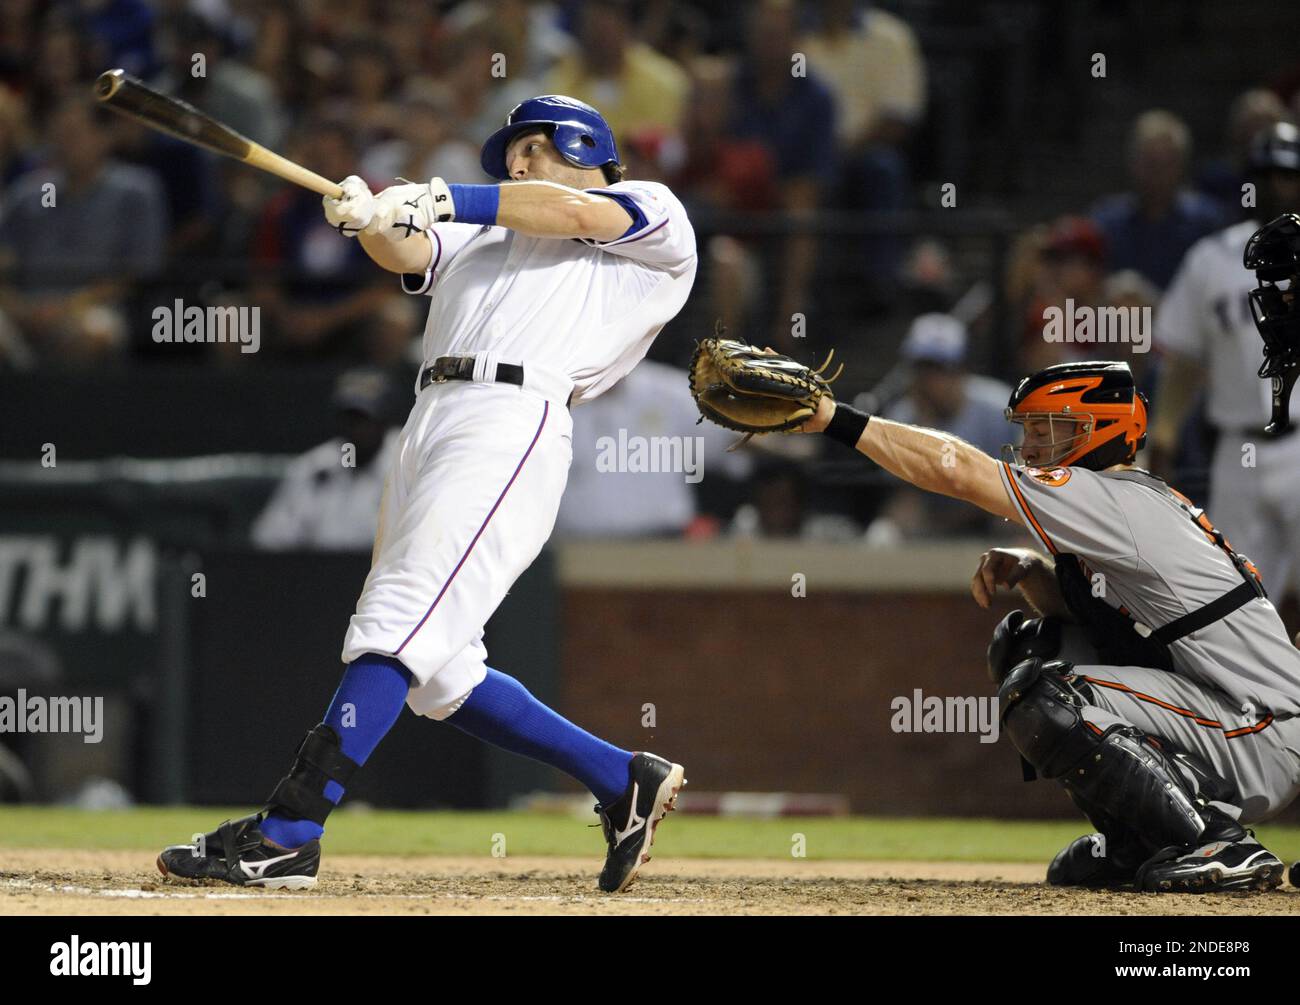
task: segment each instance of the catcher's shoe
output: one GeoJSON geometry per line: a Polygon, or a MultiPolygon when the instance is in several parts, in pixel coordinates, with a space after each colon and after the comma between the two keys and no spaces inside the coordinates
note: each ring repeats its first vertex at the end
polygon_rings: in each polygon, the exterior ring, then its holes
{"type": "Polygon", "coordinates": [[[636,753],[629,765],[629,784],[622,797],[607,807],[596,806],[608,848],[605,863],[599,878],[599,889],[606,893],[622,892],[632,883],[642,865],[650,860],[649,848],[653,844],[656,825],[675,808],[677,795],[686,782],[682,766],[648,753],[636,753]]]}
{"type": "Polygon", "coordinates": [[[260,830],[263,814],[259,813],[232,821],[227,820],[196,843],[170,846],[164,849],[157,859],[158,868],[164,876],[195,880],[216,880],[242,886],[296,890],[314,888],[320,863],[321,850],[319,841],[314,839],[296,850],[288,850],[266,842],[260,830]]]}
{"type": "Polygon", "coordinates": [[[1094,833],[1079,837],[1059,852],[1048,867],[1046,880],[1049,885],[1100,888],[1120,886],[1133,882],[1143,857],[1141,852],[1134,853],[1133,847],[1108,839],[1103,833],[1094,833]]]}
{"type": "Polygon", "coordinates": [[[1247,832],[1246,836],[1234,841],[1215,840],[1195,848],[1169,847],[1158,852],[1142,865],[1137,874],[1139,888],[1151,892],[1176,892],[1209,893],[1242,890],[1268,891],[1281,885],[1284,873],[1284,864],[1256,840],[1253,833],[1247,832]]]}

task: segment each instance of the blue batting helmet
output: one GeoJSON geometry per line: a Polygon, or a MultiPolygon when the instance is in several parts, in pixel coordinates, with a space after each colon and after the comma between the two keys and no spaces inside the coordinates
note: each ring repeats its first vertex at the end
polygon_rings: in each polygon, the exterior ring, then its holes
{"type": "Polygon", "coordinates": [[[619,161],[612,131],[602,116],[594,107],[570,97],[559,95],[542,95],[521,102],[510,111],[503,126],[486,139],[481,151],[481,166],[487,174],[502,180],[509,178],[505,157],[506,147],[518,134],[539,129],[547,130],[558,152],[571,163],[583,168],[599,168],[619,161]]]}

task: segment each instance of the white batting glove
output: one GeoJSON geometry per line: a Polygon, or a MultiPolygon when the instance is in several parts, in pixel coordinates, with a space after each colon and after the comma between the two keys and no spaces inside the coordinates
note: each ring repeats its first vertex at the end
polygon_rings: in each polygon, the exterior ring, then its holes
{"type": "Polygon", "coordinates": [[[346,178],[340,184],[343,194],[341,200],[327,196],[322,199],[326,221],[343,236],[351,238],[364,230],[368,232],[374,220],[376,199],[362,178],[354,175],[346,178]]]}
{"type": "Polygon", "coordinates": [[[367,233],[381,233],[391,241],[400,241],[429,229],[436,223],[452,222],[455,218],[453,201],[447,184],[440,177],[435,177],[425,184],[409,183],[392,186],[384,190],[375,197],[373,228],[367,227],[367,233]]]}

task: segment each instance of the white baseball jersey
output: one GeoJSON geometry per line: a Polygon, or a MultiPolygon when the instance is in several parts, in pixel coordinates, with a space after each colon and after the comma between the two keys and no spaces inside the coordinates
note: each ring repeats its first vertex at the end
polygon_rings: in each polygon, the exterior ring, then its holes
{"type": "Polygon", "coordinates": [[[475,360],[472,380],[432,384],[418,393],[389,472],[372,567],[343,643],[344,663],[371,652],[398,657],[414,677],[407,704],[417,713],[440,719],[452,714],[486,674],[484,625],[519,575],[530,565],[552,533],[573,456],[573,420],[565,401],[590,400],[611,387],[643,358],[654,337],[686,302],[697,270],[694,231],[678,199],[661,183],[631,181],[591,191],[614,196],[636,217],[628,233],[613,242],[533,238],[496,226],[437,224],[429,232],[434,256],[424,277],[403,277],[404,289],[431,297],[423,344],[425,365],[443,355],[471,355],[475,360]],[[523,387],[493,381],[499,363],[523,365],[523,387]]]}
{"type": "Polygon", "coordinates": [[[664,184],[648,181],[623,181],[591,193],[628,196],[644,214],[645,223],[630,234],[609,242],[528,237],[500,226],[437,224],[428,232],[434,246],[432,260],[423,277],[403,278],[404,289],[432,297],[423,341],[425,365],[444,355],[490,355],[495,362],[528,363],[568,379],[575,404],[605,392],[641,360],[661,328],[684,306],[694,281],[697,261],[694,232],[681,203],[664,184]]]}
{"type": "Polygon", "coordinates": [[[1156,321],[1156,346],[1196,359],[1208,368],[1208,417],[1216,427],[1226,430],[1262,429],[1270,417],[1270,384],[1256,376],[1263,359],[1263,344],[1254,323],[1247,294],[1257,285],[1254,274],[1243,266],[1244,247],[1259,224],[1249,219],[1205,237],[1190,248],[1160,304],[1156,321]]]}
{"type": "Polygon", "coordinates": [[[1271,441],[1261,433],[1271,414],[1270,384],[1256,375],[1263,360],[1263,345],[1249,305],[1248,292],[1258,284],[1254,275],[1241,264],[1245,245],[1257,227],[1256,221],[1244,221],[1202,239],[1190,249],[1161,305],[1156,325],[1158,345],[1201,361],[1207,368],[1209,420],[1221,430],[1211,469],[1209,508],[1236,548],[1255,561],[1274,596],[1280,600],[1300,566],[1300,434],[1271,441]]]}

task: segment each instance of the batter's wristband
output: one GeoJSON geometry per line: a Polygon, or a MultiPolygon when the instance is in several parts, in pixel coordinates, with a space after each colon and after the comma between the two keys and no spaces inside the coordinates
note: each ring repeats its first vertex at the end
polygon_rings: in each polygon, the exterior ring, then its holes
{"type": "Polygon", "coordinates": [[[499,206],[500,186],[493,184],[452,184],[448,186],[453,200],[456,221],[470,224],[487,225],[496,225],[499,206]]]}
{"type": "Polygon", "coordinates": [[[822,434],[854,450],[871,417],[870,415],[838,401],[833,416],[822,434]]]}

